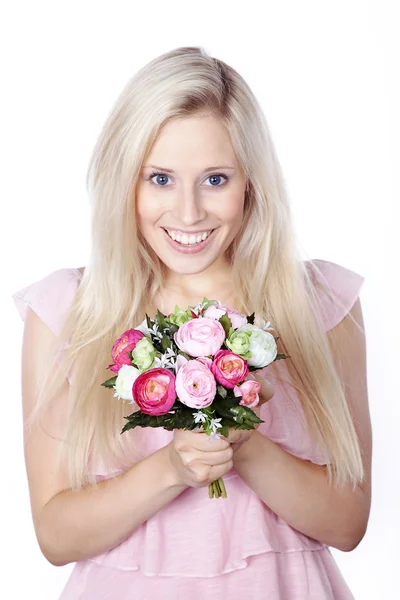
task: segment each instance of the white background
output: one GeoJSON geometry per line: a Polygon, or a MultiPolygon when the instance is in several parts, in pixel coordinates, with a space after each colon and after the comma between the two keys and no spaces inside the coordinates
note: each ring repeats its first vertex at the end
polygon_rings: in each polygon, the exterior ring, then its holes
{"type": "Polygon", "coordinates": [[[366,278],[361,294],[367,338],[370,407],[374,434],[373,499],[368,532],[359,547],[351,553],[332,551],[357,600],[389,600],[398,598],[399,539],[400,535],[399,398],[397,377],[399,360],[398,278],[399,274],[399,79],[399,21],[395,1],[290,1],[230,3],[226,2],[149,2],[145,3],[114,1],[29,2],[15,0],[1,5],[0,34],[2,73],[1,112],[2,301],[2,345],[3,394],[1,508],[2,553],[0,597],[10,599],[30,598],[57,599],[73,565],[57,568],[48,563],[39,550],[32,525],[22,446],[20,379],[20,352],[23,324],[11,300],[12,293],[59,268],[84,266],[89,252],[89,211],[84,179],[89,156],[108,111],[128,79],[144,64],[164,51],[183,45],[200,45],[238,70],[250,84],[265,111],[289,189],[298,235],[308,256],[334,261],[356,271],[366,278]]]}

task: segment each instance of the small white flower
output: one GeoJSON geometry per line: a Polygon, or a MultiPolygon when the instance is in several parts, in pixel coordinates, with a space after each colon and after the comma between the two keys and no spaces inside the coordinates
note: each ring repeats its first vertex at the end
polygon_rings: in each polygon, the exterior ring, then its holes
{"type": "Polygon", "coordinates": [[[161,354],[161,358],[155,357],[151,368],[167,368],[174,369],[176,361],[176,354],[170,346],[162,356],[161,354]]]}
{"type": "Polygon", "coordinates": [[[153,336],[161,340],[163,334],[159,331],[159,327],[156,321],[150,331],[153,336]]]}
{"type": "Polygon", "coordinates": [[[159,357],[154,357],[153,362],[150,367],[151,369],[156,368],[161,368],[165,365],[162,364],[162,359],[158,358],[159,357]]]}
{"type": "Polygon", "coordinates": [[[274,330],[274,328],[269,326],[271,325],[270,321],[266,322],[265,321],[264,319],[263,322],[264,323],[262,327],[263,330],[266,331],[270,330],[274,330]]]}
{"type": "Polygon", "coordinates": [[[198,317],[199,315],[205,306],[206,304],[206,302],[202,303],[203,302],[200,302],[194,306],[193,309],[191,309],[198,317]]]}
{"type": "Polygon", "coordinates": [[[211,419],[210,425],[211,429],[215,432],[217,431],[217,429],[222,427],[222,426],[221,422],[220,424],[221,418],[217,419],[211,419]]]}
{"type": "Polygon", "coordinates": [[[214,431],[212,432],[211,433],[209,437],[209,441],[213,441],[215,439],[219,439],[221,438],[220,434],[219,434],[214,431]]]}
{"type": "Polygon", "coordinates": [[[203,423],[205,422],[207,418],[205,414],[203,412],[199,411],[196,413],[192,413],[194,418],[195,423],[203,423]]]}

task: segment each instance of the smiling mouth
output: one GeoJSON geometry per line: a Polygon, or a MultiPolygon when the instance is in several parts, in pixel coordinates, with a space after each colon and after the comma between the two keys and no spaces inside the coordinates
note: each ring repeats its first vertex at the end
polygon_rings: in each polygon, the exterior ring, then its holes
{"type": "Polygon", "coordinates": [[[215,231],[215,228],[201,234],[187,234],[179,235],[181,234],[176,234],[174,230],[170,230],[163,228],[166,233],[170,239],[184,246],[194,246],[203,242],[215,231]]]}

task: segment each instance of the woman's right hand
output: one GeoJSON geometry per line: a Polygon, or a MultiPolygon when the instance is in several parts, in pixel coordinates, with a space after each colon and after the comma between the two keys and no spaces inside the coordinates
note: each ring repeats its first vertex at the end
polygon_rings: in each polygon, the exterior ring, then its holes
{"type": "Polygon", "coordinates": [[[176,477],[177,483],[197,488],[207,486],[217,479],[222,477],[232,469],[233,465],[233,450],[228,440],[224,437],[211,439],[202,429],[194,430],[175,429],[173,439],[168,445],[170,461],[173,470],[176,477]]]}

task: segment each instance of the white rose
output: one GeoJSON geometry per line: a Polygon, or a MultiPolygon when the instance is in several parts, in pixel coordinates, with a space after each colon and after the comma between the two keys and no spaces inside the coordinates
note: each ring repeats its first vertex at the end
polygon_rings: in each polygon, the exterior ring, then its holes
{"type": "Polygon", "coordinates": [[[249,359],[247,359],[249,365],[258,368],[262,368],[268,365],[274,361],[277,355],[277,346],[273,335],[268,332],[261,329],[254,325],[248,323],[236,330],[236,333],[241,332],[247,332],[250,336],[250,351],[252,355],[249,359]]]}
{"type": "Polygon", "coordinates": [[[141,374],[140,370],[133,366],[127,365],[122,365],[118,373],[114,388],[116,392],[113,397],[117,397],[120,399],[129,400],[133,405],[134,401],[132,393],[132,388],[133,384],[137,377],[141,374]]]}

